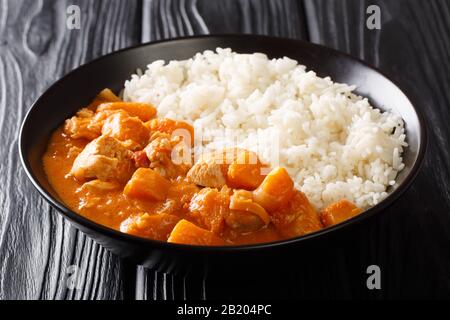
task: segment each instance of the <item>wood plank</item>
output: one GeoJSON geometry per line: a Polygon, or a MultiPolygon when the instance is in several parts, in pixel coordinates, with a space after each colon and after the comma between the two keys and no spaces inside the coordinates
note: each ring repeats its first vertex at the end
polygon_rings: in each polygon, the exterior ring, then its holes
{"type": "Polygon", "coordinates": [[[50,84],[72,69],[93,58],[139,42],[141,32],[135,25],[135,21],[140,19],[140,3],[136,1],[117,0],[107,1],[80,0],[76,1],[36,1],[26,0],[14,1],[2,0],[0,4],[0,96],[0,133],[2,140],[0,151],[0,180],[3,187],[0,198],[0,299],[115,299],[123,297],[120,277],[124,264],[117,258],[74,229],[57,214],[36,192],[22,170],[18,156],[17,143],[20,123],[31,104],[50,84]],[[71,3],[81,7],[81,30],[71,30],[66,29],[66,9],[71,3]],[[81,267],[82,280],[80,290],[69,290],[67,286],[68,268],[71,264],[81,267]]]}
{"type": "MultiPolygon", "coordinates": [[[[247,33],[271,35],[301,39],[306,39],[306,26],[303,15],[303,9],[300,2],[293,0],[230,0],[226,1],[196,0],[144,0],[143,7],[142,42],[144,42],[189,35],[197,35],[213,33],[247,33]]],[[[137,272],[137,282],[136,287],[138,299],[202,299],[233,294],[233,287],[227,294],[221,291],[223,286],[234,286],[226,283],[217,287],[215,282],[205,278],[185,278],[155,273],[140,267],[137,272]]],[[[249,285],[247,292],[252,298],[260,287],[253,291],[253,285],[249,285]]]]}
{"type": "Polygon", "coordinates": [[[217,33],[245,33],[262,34],[305,39],[306,33],[306,26],[302,16],[302,4],[294,0],[230,0],[226,1],[214,0],[143,0],[142,41],[144,42],[183,36],[217,33]]]}
{"type": "MultiPolygon", "coordinates": [[[[449,2],[444,0],[428,1],[379,1],[360,1],[304,0],[311,40],[349,53],[377,66],[386,72],[412,95],[416,101],[416,106],[423,112],[428,123],[429,135],[429,146],[424,167],[413,186],[406,195],[381,217],[370,224],[366,234],[361,233],[351,250],[343,249],[348,258],[349,269],[359,273],[368,264],[379,264],[384,275],[382,290],[376,293],[371,293],[363,287],[352,287],[351,296],[387,298],[424,297],[450,297],[450,281],[448,269],[450,262],[450,254],[447,248],[450,241],[450,173],[448,162],[450,155],[450,129],[449,125],[450,85],[450,38],[444,35],[450,35],[449,2]],[[367,5],[378,5],[381,11],[381,30],[366,29],[367,5]]],[[[356,273],[351,273],[352,279],[356,273]]]]}

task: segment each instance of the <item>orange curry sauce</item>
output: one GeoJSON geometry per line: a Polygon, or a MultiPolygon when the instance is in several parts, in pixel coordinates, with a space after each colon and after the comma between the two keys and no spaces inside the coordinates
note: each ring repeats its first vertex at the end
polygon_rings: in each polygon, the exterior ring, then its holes
{"type": "Polygon", "coordinates": [[[157,240],[196,245],[233,245],[270,242],[303,235],[340,222],[359,213],[360,209],[345,199],[331,205],[320,212],[316,211],[303,193],[295,189],[292,181],[284,168],[274,168],[268,175],[262,174],[265,167],[252,152],[234,148],[231,152],[220,151],[201,158],[195,163],[174,164],[169,157],[181,138],[173,134],[175,129],[184,129],[193,135],[193,129],[188,123],[156,117],[156,109],[147,104],[123,102],[109,90],[105,88],[90,105],[82,109],[53,133],[42,161],[50,183],[67,207],[95,222],[130,234],[157,240]]]}

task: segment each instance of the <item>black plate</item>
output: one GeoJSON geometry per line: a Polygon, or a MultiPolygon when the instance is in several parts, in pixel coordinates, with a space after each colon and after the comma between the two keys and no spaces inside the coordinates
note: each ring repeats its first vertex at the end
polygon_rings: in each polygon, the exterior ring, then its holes
{"type": "Polygon", "coordinates": [[[320,239],[324,239],[381,212],[396,200],[410,185],[417,174],[423,159],[426,147],[426,131],[424,122],[422,117],[411,101],[399,87],[378,70],[357,59],[332,49],[302,41],[262,36],[244,35],[222,35],[183,38],[146,44],[122,50],[105,56],[86,64],[71,72],[53,85],[33,104],[22,125],[19,144],[21,160],[29,178],[44,198],[78,228],[112,251],[124,257],[129,257],[141,264],[164,271],[184,270],[188,267],[200,266],[230,267],[231,262],[241,265],[248,263],[259,263],[263,257],[268,264],[267,254],[289,257],[289,251],[309,244],[316,245],[320,239]],[[404,155],[405,168],[399,175],[397,179],[399,186],[389,191],[390,195],[385,200],[356,217],[333,227],[302,237],[274,243],[233,247],[201,247],[172,244],[140,238],[122,233],[95,223],[66,208],[49,184],[43,170],[41,160],[51,133],[82,106],[90,102],[100,90],[107,87],[119,92],[127,79],[139,68],[143,69],[151,62],[158,59],[186,59],[198,52],[217,47],[229,47],[240,53],[264,52],[271,58],[286,56],[296,60],[316,72],[320,76],[330,76],[334,81],[357,85],[357,94],[368,97],[373,105],[384,110],[389,107],[404,119],[409,146],[404,155]]]}

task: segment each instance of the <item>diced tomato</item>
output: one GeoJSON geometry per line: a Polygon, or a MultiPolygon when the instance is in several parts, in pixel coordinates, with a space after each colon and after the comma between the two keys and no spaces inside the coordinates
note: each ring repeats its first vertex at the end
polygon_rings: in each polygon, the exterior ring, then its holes
{"type": "Polygon", "coordinates": [[[134,151],[133,157],[135,164],[136,167],[138,168],[142,167],[147,168],[150,164],[150,162],[145,151],[136,151],[135,153],[134,151]]]}

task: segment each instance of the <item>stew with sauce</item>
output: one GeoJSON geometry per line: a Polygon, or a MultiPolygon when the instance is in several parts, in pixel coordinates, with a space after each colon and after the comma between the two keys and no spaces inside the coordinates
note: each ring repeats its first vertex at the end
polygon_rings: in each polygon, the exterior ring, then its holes
{"type": "Polygon", "coordinates": [[[343,199],[317,212],[303,193],[294,188],[294,183],[285,169],[281,167],[271,169],[260,161],[254,152],[237,148],[229,148],[204,154],[195,163],[191,150],[194,128],[186,122],[157,117],[157,110],[149,104],[124,102],[109,89],[105,89],[87,106],[80,110],[53,133],[43,160],[44,168],[50,183],[65,204],[74,211],[100,224],[137,236],[176,243],[211,246],[234,245],[269,242],[300,236],[343,221],[362,212],[352,203],[343,199]]]}

